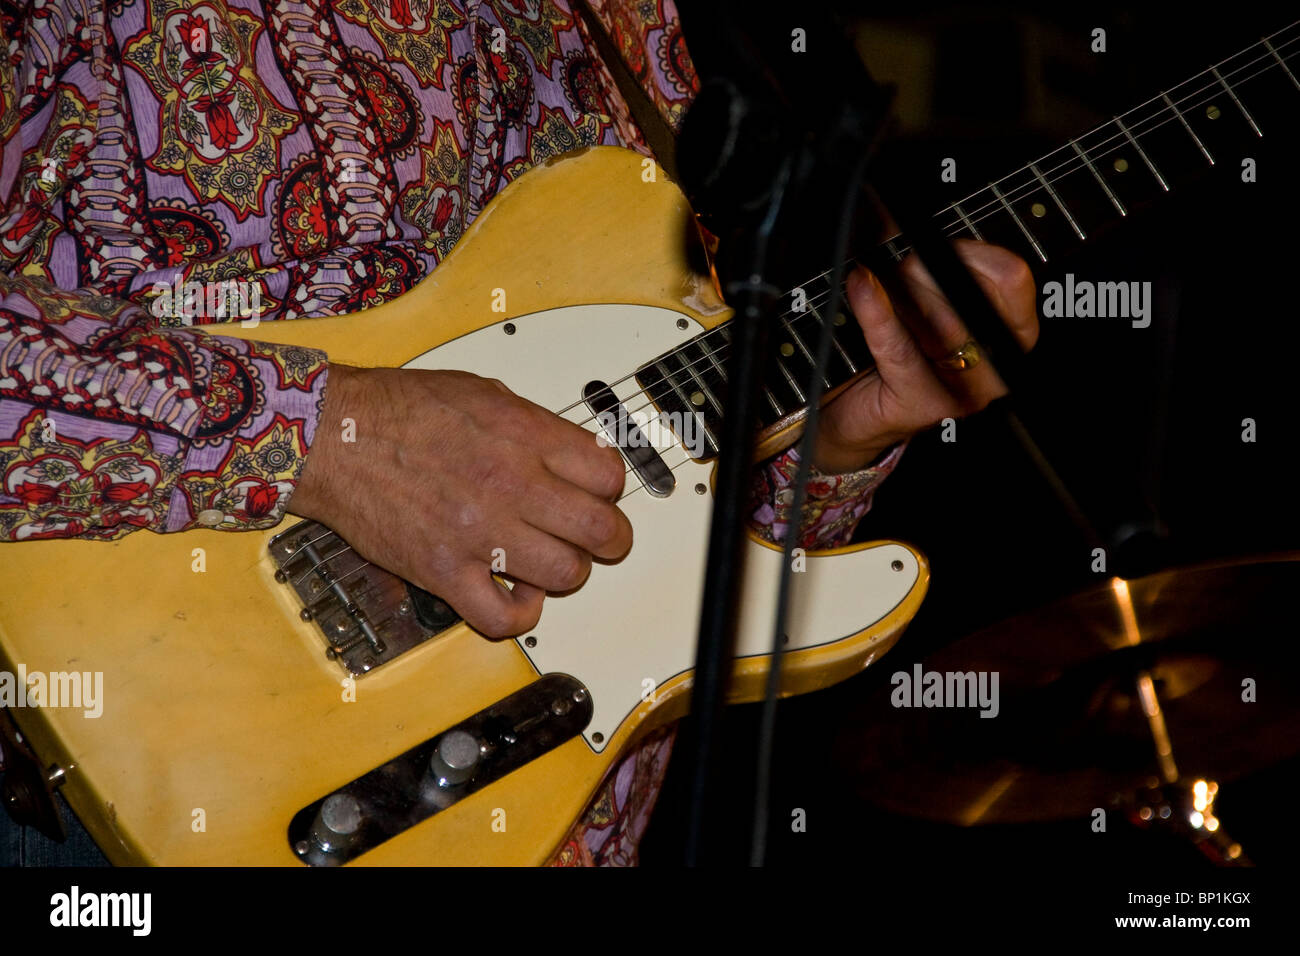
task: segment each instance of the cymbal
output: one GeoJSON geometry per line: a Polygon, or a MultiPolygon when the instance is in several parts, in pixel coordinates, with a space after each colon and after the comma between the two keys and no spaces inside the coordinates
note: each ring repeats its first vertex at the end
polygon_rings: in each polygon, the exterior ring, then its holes
{"type": "MultiPolygon", "coordinates": [[[[1137,683],[1142,674],[1150,675],[1181,779],[1204,776],[1223,783],[1300,754],[1300,648],[1292,607],[1300,588],[1299,552],[1168,571],[1119,584],[1111,581],[969,635],[920,660],[923,673],[978,672],[997,673],[997,716],[983,719],[978,707],[954,707],[894,706],[890,687],[877,690],[848,721],[836,744],[836,761],[866,801],[892,813],[963,825],[1035,822],[1078,818],[1162,780],[1161,766],[1137,683]],[[1124,611],[1125,587],[1133,613],[1124,611]]],[[[901,647],[893,659],[898,673],[916,674],[901,647]]]]}

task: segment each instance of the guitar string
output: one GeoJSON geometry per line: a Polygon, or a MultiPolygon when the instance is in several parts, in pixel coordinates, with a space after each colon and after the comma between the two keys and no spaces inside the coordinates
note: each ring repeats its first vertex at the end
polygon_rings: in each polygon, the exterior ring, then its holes
{"type": "MultiPolygon", "coordinates": [[[[643,386],[640,390],[648,393],[657,386],[668,382],[668,388],[650,399],[646,404],[632,411],[639,411],[647,407],[659,398],[665,397],[673,391],[672,376],[681,374],[707,362],[711,363],[712,359],[724,354],[729,346],[725,341],[721,346],[708,350],[702,343],[728,327],[729,322],[696,336],[680,346],[656,358],[653,364],[657,364],[673,357],[695,345],[699,345],[706,353],[699,358],[684,364],[676,371],[643,386]]],[[[1066,176],[1086,170],[1087,162],[1074,155],[1073,162],[1064,163],[1043,174],[1043,179],[1049,184],[1058,182],[1066,176]],[[1066,170],[1051,178],[1052,173],[1062,169],[1066,170]]],[[[1122,133],[1113,135],[1091,149],[1090,159],[1103,159],[1119,149],[1125,148],[1129,141],[1122,133]],[[1121,141],[1117,147],[1098,152],[1103,146],[1117,140],[1121,141]]],[[[1145,128],[1141,128],[1141,123],[1154,121],[1157,117],[1149,117],[1145,120],[1137,122],[1129,128],[1129,133],[1136,139],[1179,119],[1177,111],[1171,111],[1166,108],[1164,112],[1174,112],[1145,128]]],[[[1261,69],[1237,80],[1238,87],[1249,80],[1268,73],[1281,65],[1269,54],[1258,57],[1229,74],[1225,78],[1233,77],[1255,63],[1267,59],[1270,63],[1261,69]]],[[[983,222],[1001,213],[1002,201],[987,203],[967,213],[967,218],[976,223],[983,222]]],[[[1004,198],[1009,204],[1043,188],[1043,184],[1035,179],[1004,193],[1004,198]]],[[[1200,88],[1181,100],[1176,101],[1175,106],[1183,106],[1190,110],[1210,102],[1207,98],[1187,107],[1188,100],[1209,90],[1216,91],[1210,98],[1222,92],[1217,81],[1200,88]]],[[[783,319],[792,315],[796,317],[793,321],[814,318],[808,311],[799,311],[791,309],[782,313],[777,317],[783,319]]],[[[945,233],[950,235],[964,228],[966,223],[960,219],[941,227],[945,233]]],[[[1297,50],[1282,56],[1282,49],[1291,44],[1300,43],[1300,36],[1282,43],[1277,51],[1284,61],[1296,55],[1297,50]]],[[[990,183],[990,187],[999,184],[1027,170],[1029,165],[990,183]]],[[[583,400],[578,400],[554,413],[558,415],[562,415],[583,404],[583,400]]],[[[834,269],[828,269],[802,283],[809,285],[826,277],[834,269]]],[[[607,385],[612,390],[613,386],[624,383],[637,375],[635,371],[607,385]]],[[[1073,139],[1076,143],[1110,124],[1104,124],[1073,139]]],[[[901,234],[896,234],[872,250],[878,252],[890,243],[901,237],[901,234]]],[[[949,212],[965,200],[960,200],[935,214],[935,218],[949,212]]],[[[1029,164],[1034,166],[1066,148],[1062,147],[1029,164]]],[[[1208,72],[1208,69],[1186,81],[1170,88],[1166,93],[1192,82],[1196,77],[1208,72]]],[[[594,421],[597,416],[593,415],[574,424],[584,425],[594,421]]],[[[1299,21],[1267,38],[1271,40],[1279,34],[1295,26],[1300,26],[1299,21]]],[[[1209,69],[1213,69],[1234,58],[1244,55],[1246,51],[1234,55],[1209,69]]],[[[1152,99],[1120,116],[1126,116],[1153,101],[1152,99]]],[[[900,258],[906,251],[910,251],[910,245],[899,249],[900,258]]],[[[824,303],[831,296],[818,293],[825,296],[814,305],[824,303]]],[[[987,190],[989,185],[970,195],[976,196],[987,190]]]]}
{"type": "MultiPolygon", "coordinates": [[[[1001,202],[990,202],[978,208],[966,216],[974,222],[982,222],[1001,212],[1001,202]],[[984,210],[990,210],[987,214],[984,210]]],[[[709,331],[693,339],[679,347],[659,357],[655,361],[660,362],[671,357],[695,344],[697,344],[710,337],[716,332],[720,332],[727,324],[709,331]]],[[[1026,195],[1037,191],[1042,188],[1042,184],[1031,181],[1023,186],[1015,187],[1010,193],[1004,193],[1004,197],[1009,201],[1018,200],[1026,195]]],[[[1142,135],[1148,135],[1156,129],[1178,119],[1177,115],[1167,116],[1155,124],[1144,129],[1136,125],[1129,130],[1135,139],[1142,135]]],[[[1044,174],[1044,178],[1050,183],[1058,182],[1064,177],[1081,171],[1087,168],[1087,164],[1080,159],[1077,164],[1071,166],[1064,172],[1052,179],[1048,179],[1048,174],[1044,174]]],[[[1238,80],[1238,86],[1250,79],[1257,77],[1274,69],[1279,65],[1274,60],[1270,60],[1270,65],[1248,76],[1238,80]]],[[[688,364],[682,365],[677,374],[688,370],[709,360],[708,353],[700,358],[688,364]]],[[[959,219],[943,227],[947,233],[959,232],[964,227],[964,222],[959,219]]],[[[644,386],[643,390],[648,391],[656,386],[668,382],[671,387],[671,374],[644,386]]],[[[1179,101],[1179,105],[1186,105],[1188,99],[1212,88],[1218,89],[1214,83],[1199,89],[1194,93],[1189,95],[1186,99],[1179,101]]],[[[794,310],[789,310],[781,314],[780,319],[792,315],[804,318],[809,318],[806,312],[798,312],[794,310]]],[[[828,269],[807,281],[803,284],[807,285],[822,279],[833,270],[828,269]]],[[[1117,148],[1122,149],[1127,143],[1127,139],[1120,134],[1109,138],[1105,142],[1109,143],[1113,140],[1123,140],[1117,148]]],[[[1096,149],[1101,147],[1094,147],[1094,159],[1103,159],[1117,150],[1111,149],[1101,153],[1096,153],[1096,149]]],[[[577,401],[555,413],[561,415],[582,404],[581,400],[577,401]]],[[[902,234],[897,234],[878,246],[874,251],[878,251],[889,243],[899,238],[902,234]]],[[[622,383],[635,376],[636,371],[612,383],[610,387],[622,383]]],[[[1001,183],[1029,167],[1021,167],[1023,169],[995,181],[991,185],[1001,183]]],[[[712,350],[715,356],[723,353],[727,347],[724,343],[720,348],[712,350]]],[[[935,214],[937,217],[957,206],[959,202],[935,214]]],[[[1283,46],[1292,43],[1300,43],[1300,36],[1283,44],[1283,46]]],[[[1204,104],[1208,100],[1202,100],[1189,108],[1191,109],[1204,104]]],[[[1076,142],[1081,140],[1095,130],[1076,138],[1076,142]]],[[[1282,58],[1285,60],[1297,54],[1293,52],[1282,58]]],[[[594,419],[589,418],[578,424],[586,424],[594,419]]],[[[664,391],[660,396],[667,395],[669,391],[664,391]]],[[[981,190],[971,195],[977,195],[985,190],[981,190]]],[[[1054,168],[1062,169],[1066,164],[1054,168]]],[[[1262,58],[1255,59],[1252,63],[1257,62],[1262,58]]],[[[1043,161],[1039,159],[1035,163],[1043,161]]],[[[904,251],[900,249],[900,255],[904,251]]],[[[1170,89],[1177,89],[1176,86],[1170,89]]],[[[1153,118],[1148,118],[1148,122],[1153,118]]],[[[905,248],[910,250],[910,246],[905,248]]],[[[1049,152],[1048,156],[1053,155],[1049,152]]],[[[800,320],[796,317],[795,321],[800,320]]]]}
{"type": "MultiPolygon", "coordinates": [[[[628,412],[629,416],[637,412],[642,411],[654,404],[660,399],[670,394],[674,390],[671,375],[686,371],[696,365],[700,364],[705,361],[709,360],[709,356],[705,354],[702,358],[681,366],[677,373],[673,373],[657,382],[644,386],[640,391],[648,396],[649,400],[642,405],[628,412]],[[666,381],[670,387],[657,395],[650,395],[650,391],[656,384],[661,384],[666,381]]],[[[692,340],[684,345],[660,358],[655,360],[656,364],[669,356],[674,355],[702,339],[713,332],[725,327],[724,325],[692,340]]],[[[1270,65],[1237,81],[1239,86],[1247,80],[1257,77],[1280,65],[1274,60],[1270,65]]],[[[674,471],[695,460],[688,453],[683,460],[669,466],[669,471],[674,471]]],[[[1172,116],[1148,128],[1142,132],[1143,135],[1147,134],[1166,123],[1175,121],[1178,117],[1172,116]]],[[[724,343],[713,351],[713,357],[716,358],[724,355],[729,347],[729,343],[724,343]]],[[[638,486],[619,497],[616,501],[621,501],[632,494],[644,489],[644,484],[638,481],[638,486]]],[[[821,305],[831,298],[831,294],[829,290],[824,294],[820,295],[815,305],[821,305]]],[[[995,206],[993,204],[989,204],[994,210],[994,212],[978,219],[971,220],[977,222],[982,221],[997,212],[1001,205],[1000,203],[995,206]]],[[[779,316],[782,318],[794,314],[798,316],[807,316],[809,313],[795,313],[792,311],[788,311],[779,316]]],[[[590,423],[595,420],[595,416],[591,416],[581,422],[575,423],[581,426],[590,423]]],[[[873,367],[864,372],[864,377],[875,373],[875,368],[873,367]]],[[[618,384],[625,381],[629,378],[634,377],[636,373],[624,377],[614,384],[618,384]]],[[[1111,149],[1095,158],[1103,158],[1116,150],[1111,149]]],[[[1295,55],[1298,51],[1295,51],[1282,57],[1284,61],[1295,55]]],[[[669,450],[673,447],[680,445],[680,440],[671,444],[664,450],[669,450]]],[[[635,470],[633,467],[625,468],[624,475],[630,474],[635,470]]],[[[1203,99],[1191,108],[1194,108],[1208,102],[1208,99],[1203,99]]],[[[906,251],[910,250],[910,247],[903,247],[900,251],[900,255],[905,254],[906,251]]],[[[1136,139],[1139,134],[1136,130],[1131,128],[1130,131],[1136,139]]],[[[810,281],[815,281],[828,273],[823,273],[810,281]]],[[[1300,37],[1287,42],[1290,43],[1300,42],[1300,37]]],[[[715,382],[720,382],[725,385],[725,379],[715,379],[715,382]]],[[[1196,93],[1203,93],[1208,87],[1203,87],[1196,93]]],[[[706,369],[702,376],[707,377],[710,369],[706,369]]],[[[1082,164],[1071,171],[1077,171],[1083,168],[1082,164]]],[[[580,403],[576,403],[568,407],[566,411],[571,409],[580,403]]],[[[1184,100],[1179,103],[1183,104],[1187,101],[1184,100]]],[[[815,306],[809,311],[815,311],[815,306]]],[[[1277,52],[1281,53],[1280,48],[1277,52]]],[[[1197,95],[1195,93],[1190,96],[1197,95]]],[[[1051,182],[1056,180],[1048,180],[1051,182]]]]}
{"type": "MultiPolygon", "coordinates": [[[[1209,90],[1216,96],[1228,92],[1224,87],[1228,80],[1236,78],[1239,85],[1281,66],[1273,56],[1273,51],[1268,51],[1222,75],[1225,82],[1221,84],[1217,78],[1174,102],[1175,106],[1185,105],[1188,100],[1209,90]],[[1267,61],[1268,65],[1237,80],[1240,74],[1261,61],[1267,61]]],[[[1185,81],[1174,86],[1106,122],[1072,139],[1071,143],[1079,143],[1086,138],[1113,125],[1115,119],[1123,119],[1159,100],[1200,77],[1249,52],[1257,44],[1221,61],[1185,81]]],[[[1022,198],[1026,192],[1037,191],[1041,186],[1030,167],[1038,165],[1057,153],[1071,150],[1067,144],[989,184],[997,185],[1026,172],[1032,175],[1026,184],[1016,188],[1022,198]]],[[[1147,135],[1165,124],[1179,120],[1177,112],[1163,105],[1159,112],[1138,122],[1149,122],[1163,116],[1155,124],[1139,131],[1138,126],[1130,126],[1128,132],[1136,138],[1140,135],[1147,135]]],[[[1085,169],[1087,165],[1076,153],[1068,152],[1065,162],[1047,171],[1044,176],[1063,168],[1070,167],[1058,179],[1085,169]]],[[[1095,152],[1113,141],[1119,141],[1121,149],[1129,142],[1122,130],[1110,135],[1087,152],[1095,152]]],[[[1282,50],[1293,44],[1300,43],[1300,35],[1281,42],[1280,47],[1274,47],[1283,61],[1295,55],[1296,50],[1282,56],[1282,50]]],[[[937,215],[949,212],[973,197],[988,190],[986,186],[942,210],[937,215]]],[[[1259,41],[1271,41],[1279,35],[1300,25],[1298,21],[1259,41]]],[[[977,212],[989,208],[998,209],[1002,204],[994,199],[977,208],[977,212]]],[[[955,228],[961,228],[960,217],[948,225],[955,228]]],[[[1190,108],[1204,105],[1209,100],[1203,99],[1190,108]]],[[[1003,195],[1010,200],[1014,192],[1008,192],[1003,195]]],[[[1115,150],[1110,150],[1100,155],[1106,156],[1115,150]]]]}
{"type": "MultiPolygon", "coordinates": [[[[725,379],[717,377],[709,378],[713,361],[725,355],[730,346],[726,341],[714,348],[708,348],[702,342],[728,327],[729,322],[693,338],[682,345],[656,358],[651,365],[657,365],[685,351],[693,346],[697,346],[706,353],[699,358],[686,362],[682,362],[676,371],[670,370],[668,374],[661,378],[644,385],[638,390],[647,396],[648,400],[636,408],[628,410],[628,414],[634,414],[649,407],[659,400],[671,394],[676,388],[673,378],[707,363],[703,374],[692,373],[695,377],[704,379],[704,384],[717,383],[725,384],[725,379]],[[669,386],[657,394],[652,393],[654,388],[665,383],[669,386]]],[[[817,293],[813,299],[809,300],[811,306],[807,311],[788,310],[780,314],[777,318],[784,319],[790,316],[795,316],[794,322],[816,319],[816,309],[830,300],[832,295],[829,289],[824,293],[817,293]]],[[[1148,135],[1159,127],[1176,120],[1177,116],[1171,116],[1139,132],[1136,127],[1129,129],[1135,139],[1140,135],[1148,135]]],[[[993,210],[977,217],[967,214],[972,222],[982,222],[999,213],[1001,209],[1001,203],[990,204],[980,208],[993,210]]],[[[1072,174],[1087,168],[1083,162],[1053,179],[1047,179],[1047,173],[1044,177],[1048,183],[1057,182],[1066,175],[1072,174]]],[[[1238,85],[1276,68],[1277,64],[1275,60],[1273,64],[1237,81],[1238,85]]],[[[943,227],[948,235],[961,230],[965,225],[962,221],[943,227]]],[[[632,372],[609,384],[610,389],[635,377],[638,372],[632,372]]],[[[584,403],[580,400],[561,409],[554,414],[562,415],[584,403]]],[[[596,421],[598,415],[591,415],[586,418],[573,423],[581,427],[596,421]]],[[[1093,159],[1103,159],[1117,150],[1111,149],[1098,154],[1094,148],[1093,159]]],[[[1026,191],[1030,193],[1042,188],[1041,184],[1035,185],[1031,184],[1019,190],[1023,195],[1026,191]]],[[[822,279],[833,270],[826,270],[803,284],[807,285],[822,279]]],[[[910,246],[899,247],[899,258],[910,250],[910,246]]],[[[1190,108],[1202,105],[1209,100],[1201,100],[1190,108]]],[[[899,234],[886,241],[887,243],[899,238],[899,234]]],[[[1204,87],[1196,92],[1203,93],[1209,87],[1204,87]]],[[[1008,200],[1012,200],[1012,194],[1004,194],[1008,200]]],[[[1300,43],[1300,38],[1296,38],[1292,43],[1300,43]]],[[[1282,59],[1296,55],[1295,51],[1282,59]]],[[[841,295],[847,286],[841,285],[841,295]]],[[[1125,148],[1122,143],[1117,149],[1125,148]]],[[[880,246],[873,251],[879,252],[880,246]]],[[[1186,104],[1186,100],[1179,102],[1186,104]]]]}
{"type": "MultiPolygon", "coordinates": [[[[1187,104],[1188,100],[1209,90],[1219,91],[1229,78],[1237,78],[1237,86],[1282,66],[1297,52],[1282,53],[1289,46],[1300,41],[1300,36],[1284,41],[1230,72],[1223,83],[1211,82],[1176,100],[1170,94],[1232,60],[1244,55],[1255,48],[1255,44],[1223,60],[1117,116],[1111,121],[1104,123],[1072,139],[1072,143],[1079,143],[1088,136],[1106,128],[1115,120],[1120,120],[1169,95],[1174,108],[1163,107],[1159,113],[1129,126],[1129,134],[1136,140],[1171,122],[1181,119],[1178,108],[1187,104]],[[1244,77],[1239,77],[1242,72],[1261,60],[1268,60],[1268,65],[1244,77]],[[1158,119],[1154,124],[1140,129],[1141,124],[1158,119]]],[[[1037,191],[1047,184],[1058,182],[1066,176],[1079,172],[1087,167],[1087,162],[1077,155],[1068,154],[1065,162],[1042,173],[1023,185],[1004,192],[1002,201],[990,202],[966,212],[966,216],[941,227],[947,236],[958,232],[967,225],[966,220],[975,223],[982,222],[1001,211],[1004,199],[1009,204],[1037,191]]],[[[730,344],[724,340],[720,347],[710,350],[702,341],[722,332],[730,323],[725,323],[654,359],[657,364],[682,352],[696,344],[706,353],[700,358],[677,369],[679,374],[707,361],[711,370],[714,360],[725,354],[730,344]]],[[[950,213],[963,203],[989,190],[991,186],[1001,184],[1027,171],[1032,173],[1031,166],[1039,165],[1057,153],[1065,151],[1068,147],[1060,147],[940,210],[934,214],[934,218],[950,213]]],[[[643,387],[640,391],[648,396],[647,402],[638,408],[630,411],[629,416],[643,410],[674,390],[671,371],[667,376],[643,387]],[[649,395],[651,389],[667,381],[670,388],[656,396],[649,395]]],[[[1089,151],[1095,159],[1104,158],[1128,144],[1128,137],[1121,132],[1110,136],[1089,151]],[[1097,150],[1116,140],[1122,141],[1119,146],[1098,154],[1097,150]]],[[[299,581],[353,549],[352,545],[335,532],[327,530],[325,534],[319,535],[308,543],[313,545],[332,534],[344,544],[343,548],[318,562],[299,581]]],[[[780,314],[781,319],[794,314],[796,322],[803,318],[815,318],[817,307],[836,297],[833,290],[814,297],[808,310],[799,313],[792,309],[780,314]]],[[[333,579],[331,583],[337,584],[371,566],[372,562],[363,559],[363,563],[339,578],[333,579]]],[[[1299,20],[1263,38],[1266,47],[1280,35],[1300,25],[1299,20]]],[[[637,486],[616,498],[617,503],[646,488],[638,478],[637,486]]],[[[694,460],[687,454],[683,460],[669,467],[669,472],[675,472],[694,460]]],[[[832,272],[834,268],[825,270],[802,284],[808,285],[823,279],[832,272]]],[[[872,249],[877,253],[902,235],[896,234],[872,249]]],[[[609,384],[610,389],[636,376],[635,371],[609,384]]],[[[569,405],[554,414],[561,415],[584,403],[580,400],[569,405]]],[[[873,366],[862,373],[864,378],[877,373],[873,366]]],[[[595,415],[577,423],[580,427],[595,420],[595,415]]],[[[1194,109],[1209,101],[1204,98],[1188,109],[1194,109]]],[[[911,247],[904,247],[899,250],[899,260],[911,247]]],[[[845,295],[846,287],[841,285],[840,296],[845,295]]],[[[629,467],[623,474],[630,474],[634,469],[629,467]]]]}

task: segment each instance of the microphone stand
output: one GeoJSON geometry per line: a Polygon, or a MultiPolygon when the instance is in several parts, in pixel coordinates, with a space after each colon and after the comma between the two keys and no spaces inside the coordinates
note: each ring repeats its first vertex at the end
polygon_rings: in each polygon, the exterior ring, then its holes
{"type": "MultiPolygon", "coordinates": [[[[763,4],[740,4],[726,0],[684,0],[679,4],[693,57],[702,75],[701,91],[688,112],[676,150],[681,179],[694,208],[720,241],[716,266],[725,298],[734,310],[726,371],[729,384],[725,400],[691,706],[683,734],[693,758],[691,815],[687,830],[685,861],[691,867],[706,861],[704,838],[719,738],[718,728],[734,651],[754,438],[758,423],[757,405],[767,333],[783,290],[771,279],[775,261],[794,257],[790,236],[814,237],[811,246],[827,250],[845,195],[855,195],[863,166],[886,122],[889,95],[874,86],[832,85],[817,109],[809,110],[806,95],[774,77],[771,57],[762,50],[763,40],[789,39],[769,30],[776,21],[755,10],[763,4]],[[742,30],[741,9],[750,22],[769,27],[767,38],[742,30]]],[[[839,33],[829,28],[819,39],[839,33]]]]}
{"type": "MultiPolygon", "coordinates": [[[[769,276],[776,262],[832,254],[829,271],[840,277],[852,197],[864,179],[898,224],[925,266],[1012,393],[1024,379],[1024,353],[921,200],[927,191],[910,188],[908,171],[874,162],[872,154],[887,125],[891,91],[877,84],[834,20],[753,0],[677,0],[689,47],[702,79],[701,90],[685,118],[676,153],[681,181],[699,217],[720,240],[716,266],[725,298],[735,311],[727,365],[728,379],[690,714],[682,735],[691,759],[691,810],[684,861],[691,867],[707,861],[704,832],[711,817],[721,714],[733,657],[757,402],[767,330],[782,292],[769,276]],[[809,51],[796,66],[790,54],[791,27],[804,28],[809,51]]],[[[830,329],[823,328],[816,368],[806,390],[810,399],[785,547],[765,711],[751,863],[762,863],[774,701],[779,688],[782,636],[789,599],[791,551],[797,540],[815,436],[830,329]]],[[[993,404],[1091,548],[1103,546],[1101,536],[1013,410],[1009,397],[993,404]]],[[[834,299],[825,313],[825,326],[837,312],[834,299]]]]}

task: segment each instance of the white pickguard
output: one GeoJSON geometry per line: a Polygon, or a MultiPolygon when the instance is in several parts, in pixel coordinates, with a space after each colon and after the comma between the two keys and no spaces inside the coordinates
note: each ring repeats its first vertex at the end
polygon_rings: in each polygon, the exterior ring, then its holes
{"type": "MultiPolygon", "coordinates": [[[[616,566],[595,565],[586,584],[572,595],[547,598],[531,649],[520,638],[518,645],[541,674],[561,672],[580,680],[591,692],[595,713],[583,736],[594,751],[603,751],[623,720],[641,703],[645,687],[657,687],[693,667],[705,572],[712,493],[697,493],[697,486],[708,488],[713,465],[691,461],[682,447],[660,451],[676,477],[676,489],[664,499],[650,495],[631,472],[620,505],[633,526],[634,544],[628,556],[616,566]]],[[[647,401],[631,372],[704,331],[693,319],[684,330],[677,327],[683,315],[661,308],[627,305],[585,305],[550,310],[508,320],[515,332],[506,335],[504,321],[458,338],[407,362],[409,368],[462,370],[501,380],[518,395],[556,411],[577,404],[563,416],[596,432],[581,389],[593,379],[606,382],[631,411],[647,401]]],[[[920,570],[911,551],[888,544],[834,557],[807,556],[806,572],[793,575],[788,651],[829,643],[862,631],[894,609],[915,586],[920,570]]],[[[736,656],[769,654],[781,553],[749,541],[736,656]]]]}

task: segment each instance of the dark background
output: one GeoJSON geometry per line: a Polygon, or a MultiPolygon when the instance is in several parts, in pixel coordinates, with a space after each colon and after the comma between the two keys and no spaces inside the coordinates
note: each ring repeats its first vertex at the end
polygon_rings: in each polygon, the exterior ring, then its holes
{"type": "MultiPolygon", "coordinates": [[[[1051,274],[1155,282],[1157,312],[1149,330],[1132,330],[1126,322],[1044,322],[1031,378],[1018,403],[1033,433],[1111,545],[1112,561],[1173,566],[1294,549],[1300,541],[1292,463],[1297,435],[1295,261],[1300,249],[1291,221],[1300,204],[1299,155],[1286,142],[1261,149],[1257,184],[1241,184],[1237,167],[1185,190],[1069,259],[1051,262],[1051,274]],[[1241,442],[1241,420],[1257,421],[1257,443],[1241,442]]],[[[898,538],[918,546],[932,560],[932,588],[916,620],[883,662],[834,688],[781,703],[769,859],[772,865],[891,859],[1062,868],[1090,864],[1143,863],[1206,864],[1186,843],[1112,822],[1106,838],[1092,833],[1086,818],[1027,825],[964,828],[885,813],[872,804],[873,781],[851,759],[890,690],[889,676],[973,631],[1098,584],[1087,547],[999,423],[986,415],[959,422],[957,443],[941,443],[937,431],[916,438],[860,528],[858,539],[898,538]],[[790,809],[807,811],[807,833],[791,833],[790,809]]],[[[897,83],[901,135],[887,148],[935,169],[944,155],[958,158],[959,183],[935,186],[934,208],[944,206],[1286,25],[1288,17],[1229,8],[1209,19],[1182,6],[1091,3],[1079,11],[1001,4],[909,3],[906,15],[889,16],[849,2],[861,25],[860,47],[876,79],[897,83]],[[1088,50],[1094,27],[1107,29],[1107,53],[1088,50]]],[[[1300,848],[1282,807],[1300,779],[1292,741],[1277,740],[1277,757],[1223,788],[1219,816],[1256,862],[1282,861],[1300,848]]],[[[1275,624],[1242,634],[1224,607],[1219,640],[1255,664],[1262,693],[1294,696],[1292,595],[1279,592],[1264,617],[1275,624]]],[[[736,809],[722,841],[737,864],[746,860],[759,706],[731,707],[726,718],[722,804],[736,809]]],[[[679,864],[686,809],[686,762],[679,747],[641,851],[645,866],[679,864]]],[[[1052,640],[1052,634],[1020,631],[1025,642],[1052,640]]],[[[1242,733],[1227,714],[1215,732],[1242,733]]],[[[1176,753],[1190,753],[1197,741],[1175,740],[1176,753]]]]}

